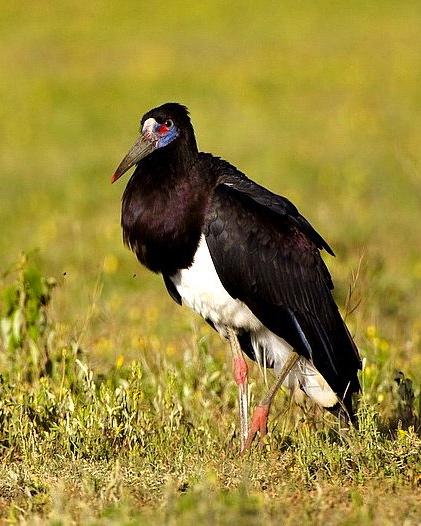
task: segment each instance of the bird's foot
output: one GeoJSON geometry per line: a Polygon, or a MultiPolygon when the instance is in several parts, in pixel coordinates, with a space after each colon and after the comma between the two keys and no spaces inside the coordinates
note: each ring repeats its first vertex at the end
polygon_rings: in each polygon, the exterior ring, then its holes
{"type": "Polygon", "coordinates": [[[270,405],[260,405],[255,408],[255,410],[253,414],[251,423],[247,438],[241,451],[242,454],[250,447],[256,436],[258,432],[260,433],[260,442],[267,433],[267,424],[270,405]]]}

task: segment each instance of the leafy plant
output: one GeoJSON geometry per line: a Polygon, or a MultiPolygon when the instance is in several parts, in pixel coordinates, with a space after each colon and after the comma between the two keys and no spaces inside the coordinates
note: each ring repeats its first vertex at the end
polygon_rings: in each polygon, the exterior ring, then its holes
{"type": "Polygon", "coordinates": [[[44,278],[35,265],[31,263],[26,255],[22,256],[14,271],[5,274],[9,277],[17,274],[17,278],[3,289],[1,294],[0,317],[1,339],[3,350],[7,355],[7,359],[28,378],[34,375],[39,375],[48,365],[47,339],[52,336],[52,328],[48,320],[47,311],[53,289],[56,285],[55,278],[44,278]]]}

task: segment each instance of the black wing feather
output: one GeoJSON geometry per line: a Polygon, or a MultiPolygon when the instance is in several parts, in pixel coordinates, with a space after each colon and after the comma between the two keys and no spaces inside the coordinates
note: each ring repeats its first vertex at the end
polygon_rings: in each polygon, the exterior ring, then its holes
{"type": "Polygon", "coordinates": [[[340,315],[331,293],[333,287],[330,275],[320,255],[319,249],[323,248],[333,253],[327,244],[289,201],[272,193],[249,180],[228,163],[217,159],[220,184],[216,186],[205,226],[205,235],[214,265],[222,283],[231,296],[244,302],[267,328],[284,339],[302,355],[311,360],[335,392],[342,398],[349,411],[351,410],[351,394],[360,389],[356,371],[361,367],[358,351],[340,315]]]}
{"type": "Polygon", "coordinates": [[[254,201],[265,208],[269,214],[274,214],[283,217],[288,216],[291,224],[294,224],[313,241],[318,248],[324,249],[333,256],[335,255],[332,249],[328,244],[304,217],[299,212],[295,205],[286,198],[276,194],[249,179],[241,172],[224,160],[212,157],[212,165],[217,165],[217,170],[221,172],[219,179],[219,183],[224,183],[235,191],[247,196],[254,201]]]}
{"type": "Polygon", "coordinates": [[[181,296],[172,280],[170,278],[167,274],[163,273],[162,275],[164,283],[166,287],[169,294],[174,301],[180,305],[182,305],[182,300],[181,296]]]}

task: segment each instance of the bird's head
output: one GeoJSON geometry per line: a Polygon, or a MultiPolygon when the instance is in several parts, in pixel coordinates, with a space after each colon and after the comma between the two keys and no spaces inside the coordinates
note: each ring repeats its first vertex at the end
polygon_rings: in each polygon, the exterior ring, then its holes
{"type": "Polygon", "coordinates": [[[188,145],[196,150],[197,149],[192,126],[190,120],[188,109],[184,106],[177,103],[166,103],[145,113],[140,122],[140,134],[136,141],[119,165],[111,180],[112,184],[130,168],[155,151],[160,149],[164,150],[178,143],[188,145]]]}

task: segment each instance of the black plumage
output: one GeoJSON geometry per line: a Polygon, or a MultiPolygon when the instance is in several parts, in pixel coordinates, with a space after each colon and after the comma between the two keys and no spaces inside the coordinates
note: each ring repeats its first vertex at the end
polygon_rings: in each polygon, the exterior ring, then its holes
{"type": "Polygon", "coordinates": [[[349,411],[351,410],[351,394],[359,389],[357,371],[360,366],[358,352],[341,317],[331,294],[333,287],[330,275],[320,255],[319,246],[333,253],[329,247],[289,201],[269,193],[263,188],[253,183],[237,172],[230,176],[225,176],[230,185],[222,184],[215,189],[213,203],[206,225],[206,237],[215,267],[224,286],[231,296],[244,302],[269,329],[285,340],[300,354],[311,360],[335,392],[340,395],[349,411]],[[245,186],[248,193],[241,192],[245,186]]]}
{"type": "MultiPolygon", "coordinates": [[[[181,304],[182,298],[173,278],[176,273],[191,266],[201,239],[204,235],[218,278],[230,296],[243,302],[265,327],[280,337],[315,366],[352,416],[351,395],[360,389],[357,374],[361,365],[357,349],[342,319],[332,296],[332,280],[319,252],[324,249],[333,256],[333,251],[290,201],[273,193],[252,181],[226,161],[199,151],[186,107],[171,102],[148,112],[142,119],[141,144],[152,143],[154,149],[146,155],[138,153],[139,148],[121,163],[113,179],[118,178],[130,165],[138,164],[123,195],[122,222],[124,241],[136,254],[140,262],[151,270],[162,274],[168,291],[173,299],[181,304]],[[167,145],[159,146],[170,132],[174,137],[167,145]]],[[[254,358],[250,327],[234,327],[243,350],[249,357],[254,358]]],[[[209,324],[216,326],[214,320],[208,319],[209,324]]]]}

